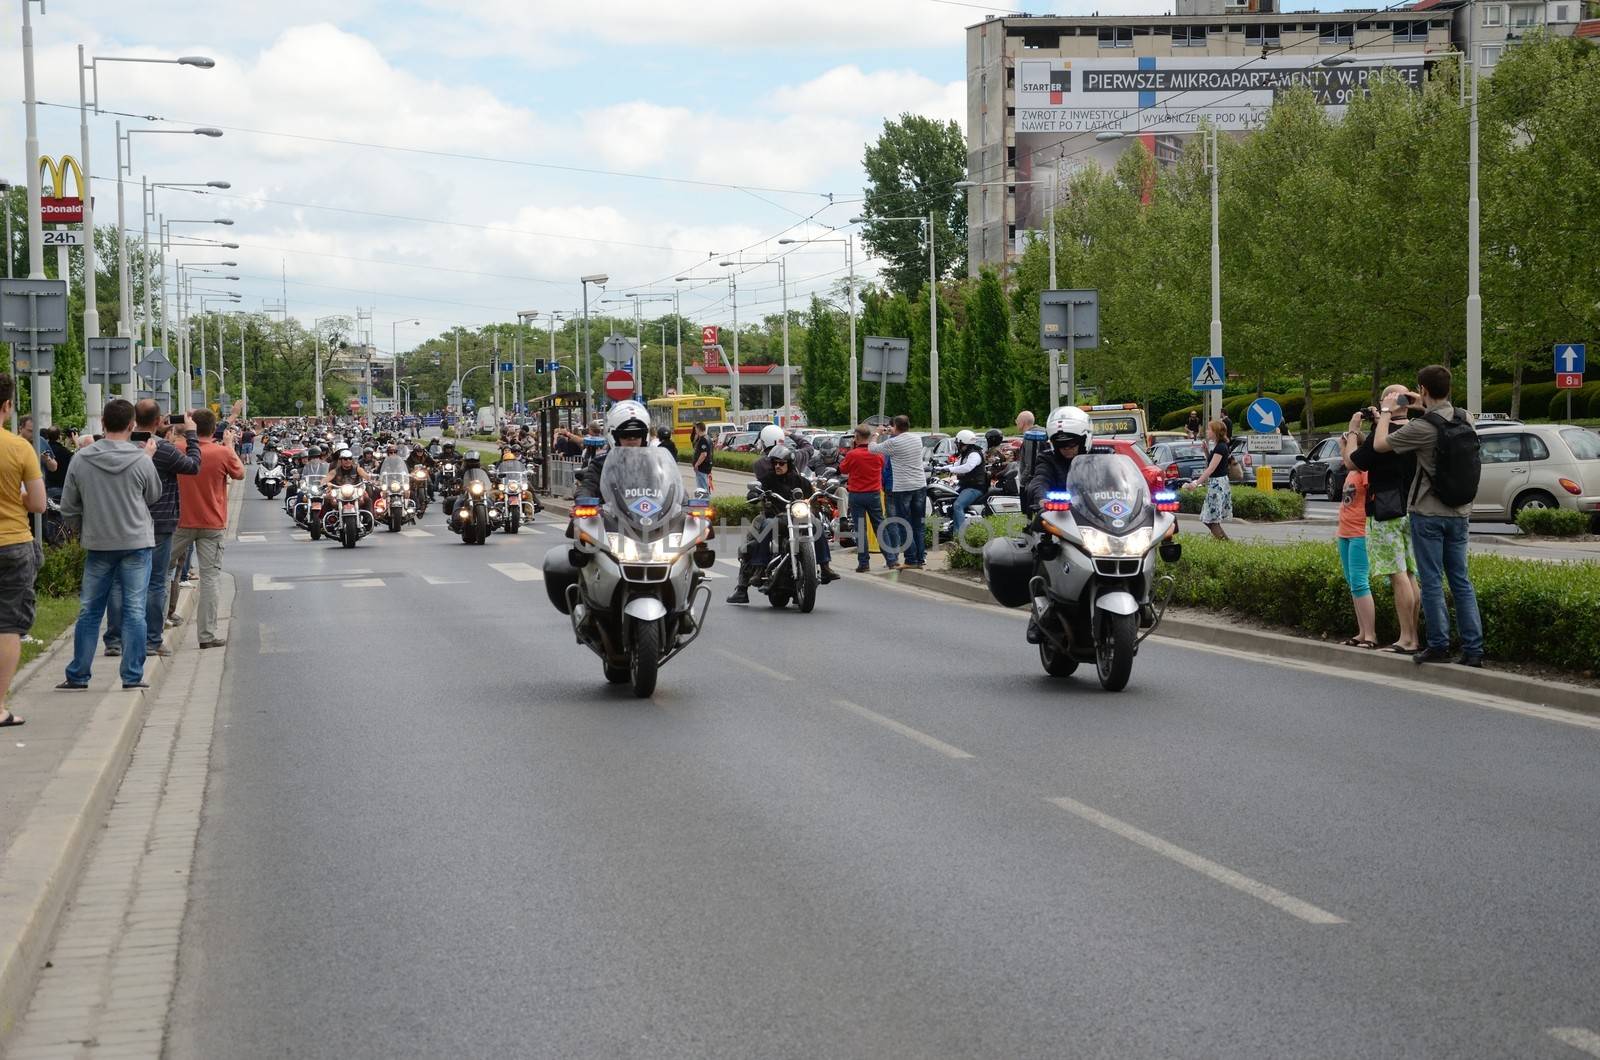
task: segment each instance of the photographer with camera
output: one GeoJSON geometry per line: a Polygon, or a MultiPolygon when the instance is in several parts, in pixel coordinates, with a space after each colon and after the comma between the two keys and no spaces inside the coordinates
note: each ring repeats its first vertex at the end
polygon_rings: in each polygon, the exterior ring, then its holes
{"type": "MultiPolygon", "coordinates": [[[[1379,451],[1374,447],[1374,434],[1368,434],[1358,447],[1343,456],[1346,468],[1368,472],[1366,500],[1368,559],[1371,579],[1389,578],[1399,627],[1399,639],[1386,650],[1398,654],[1413,654],[1421,649],[1418,634],[1421,602],[1409,525],[1407,497],[1415,474],[1415,458],[1409,454],[1379,451]]],[[[1410,399],[1405,386],[1397,383],[1383,390],[1379,403],[1392,406],[1391,423],[1403,425],[1409,417],[1410,399]]],[[[1351,417],[1350,430],[1359,431],[1363,423],[1375,428],[1379,408],[1371,406],[1351,417]]]]}

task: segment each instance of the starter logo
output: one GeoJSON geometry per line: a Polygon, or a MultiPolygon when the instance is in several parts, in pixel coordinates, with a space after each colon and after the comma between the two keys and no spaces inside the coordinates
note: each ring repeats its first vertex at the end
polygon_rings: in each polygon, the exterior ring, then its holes
{"type": "Polygon", "coordinates": [[[1059,106],[1072,91],[1071,62],[1060,63],[1060,69],[1054,68],[1059,64],[1049,61],[1026,61],[1019,64],[1019,89],[1022,94],[1048,95],[1050,105],[1059,106]]]}

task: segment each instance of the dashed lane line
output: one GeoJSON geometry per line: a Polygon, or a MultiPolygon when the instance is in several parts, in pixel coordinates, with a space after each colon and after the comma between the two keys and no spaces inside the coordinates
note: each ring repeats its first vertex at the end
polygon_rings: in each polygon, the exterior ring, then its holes
{"type": "Polygon", "coordinates": [[[1209,878],[1273,906],[1308,923],[1320,925],[1337,925],[1347,923],[1344,919],[1270,886],[1070,798],[1053,798],[1046,801],[1097,826],[1120,836],[1209,878]]]}
{"type": "Polygon", "coordinates": [[[361,579],[353,579],[340,582],[341,588],[360,588],[385,587],[386,583],[382,578],[363,578],[361,579]]]}
{"type": "Polygon", "coordinates": [[[465,580],[445,578],[439,576],[423,574],[421,577],[429,586],[468,584],[465,580]]]}
{"type": "Polygon", "coordinates": [[[712,651],[727,659],[753,671],[782,682],[792,682],[796,679],[792,676],[770,668],[731,651],[718,647],[713,647],[712,651]]]}
{"type": "Polygon", "coordinates": [[[294,588],[291,583],[275,582],[270,575],[255,573],[252,577],[252,590],[257,591],[264,591],[287,590],[294,588]]]}
{"type": "Polygon", "coordinates": [[[254,533],[252,534],[240,534],[236,539],[237,543],[245,544],[262,543],[266,541],[266,534],[254,533]]]}
{"type": "Polygon", "coordinates": [[[408,528],[400,532],[400,537],[417,538],[430,538],[435,536],[433,533],[419,528],[408,528]]]}
{"type": "Polygon", "coordinates": [[[971,759],[974,755],[896,720],[883,715],[848,700],[834,700],[836,705],[856,715],[908,738],[951,759],[971,759]]]}

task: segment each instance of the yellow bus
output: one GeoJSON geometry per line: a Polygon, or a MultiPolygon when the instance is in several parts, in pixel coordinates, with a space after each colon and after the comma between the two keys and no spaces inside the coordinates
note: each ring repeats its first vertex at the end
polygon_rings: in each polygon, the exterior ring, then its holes
{"type": "Polygon", "coordinates": [[[697,395],[684,395],[652,399],[648,403],[652,432],[666,426],[672,431],[673,441],[680,451],[687,451],[693,424],[697,422],[710,423],[725,420],[725,401],[721,397],[697,395]]]}

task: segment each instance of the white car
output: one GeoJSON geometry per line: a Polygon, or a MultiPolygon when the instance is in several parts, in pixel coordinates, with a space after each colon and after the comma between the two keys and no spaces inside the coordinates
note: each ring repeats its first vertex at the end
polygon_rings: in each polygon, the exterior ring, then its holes
{"type": "Polygon", "coordinates": [[[1478,493],[1473,504],[1471,518],[1478,521],[1511,522],[1525,508],[1568,508],[1590,514],[1592,532],[1600,532],[1600,434],[1574,425],[1481,421],[1477,424],[1482,467],[1478,493]]]}

